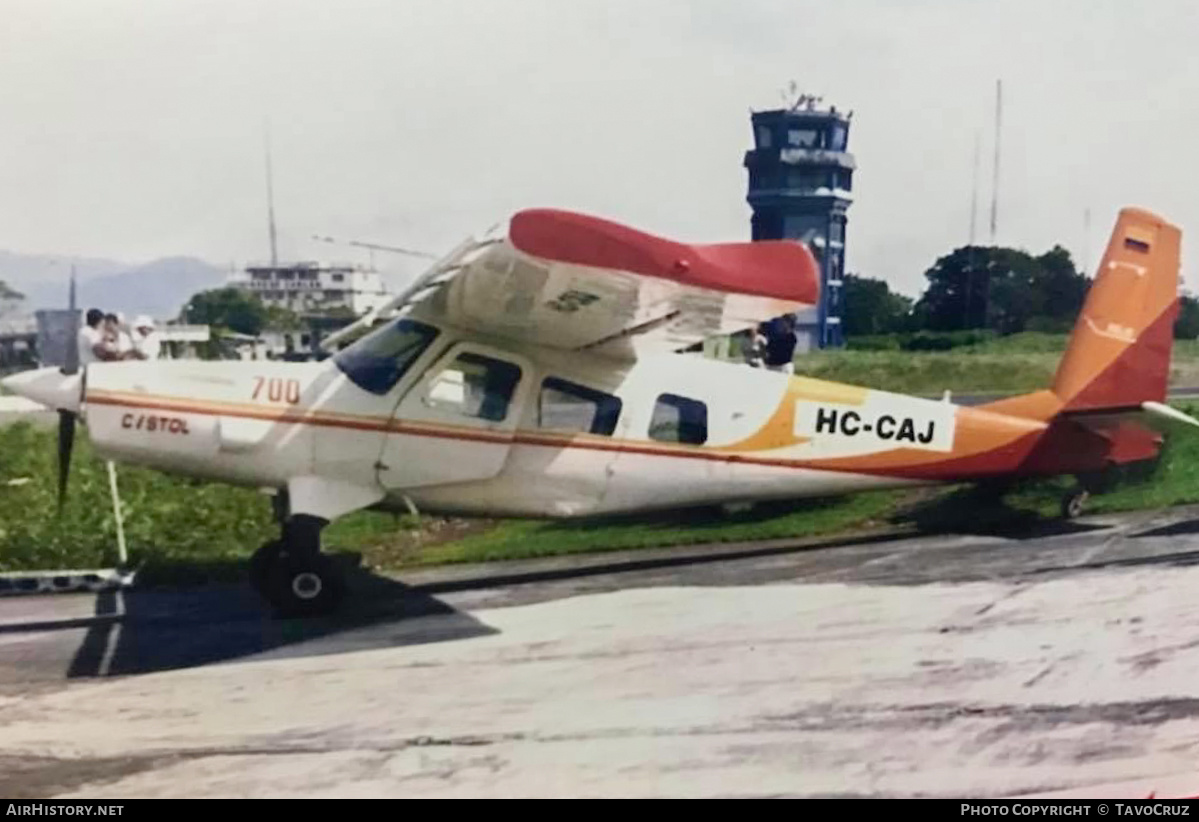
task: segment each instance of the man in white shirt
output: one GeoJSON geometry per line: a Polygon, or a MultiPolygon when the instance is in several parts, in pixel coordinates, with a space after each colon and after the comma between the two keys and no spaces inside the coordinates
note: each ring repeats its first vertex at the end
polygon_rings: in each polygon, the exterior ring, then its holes
{"type": "Polygon", "coordinates": [[[133,323],[132,350],[132,357],[136,359],[149,360],[154,360],[159,358],[161,346],[161,342],[152,319],[145,315],[139,315],[133,323]]]}
{"type": "Polygon", "coordinates": [[[106,343],[103,325],[104,313],[98,309],[93,308],[86,313],[86,325],[79,330],[76,340],[79,365],[83,367],[93,362],[115,358],[106,343]]]}
{"type": "Polygon", "coordinates": [[[106,336],[109,346],[116,352],[112,359],[121,360],[133,358],[133,348],[131,336],[125,329],[124,318],[122,314],[116,313],[110,313],[105,316],[106,336]]]}

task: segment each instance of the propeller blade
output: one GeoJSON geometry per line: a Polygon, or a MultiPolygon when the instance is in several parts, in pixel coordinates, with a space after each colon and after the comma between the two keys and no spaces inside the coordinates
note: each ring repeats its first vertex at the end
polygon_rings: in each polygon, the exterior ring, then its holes
{"type": "Polygon", "coordinates": [[[71,456],[75,433],[76,413],[68,411],[59,411],[58,448],[58,500],[60,512],[64,505],[69,475],[71,456]]]}

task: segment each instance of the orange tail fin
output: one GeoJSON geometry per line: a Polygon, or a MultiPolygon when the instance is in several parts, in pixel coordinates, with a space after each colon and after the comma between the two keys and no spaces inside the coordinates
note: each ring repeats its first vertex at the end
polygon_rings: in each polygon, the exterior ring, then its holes
{"type": "Polygon", "coordinates": [[[1122,210],[1053,382],[1052,391],[1062,405],[1060,410],[1065,412],[1134,407],[1146,402],[1165,402],[1173,338],[1173,329],[1178,307],[1181,230],[1146,210],[1127,208],[1122,210]]]}

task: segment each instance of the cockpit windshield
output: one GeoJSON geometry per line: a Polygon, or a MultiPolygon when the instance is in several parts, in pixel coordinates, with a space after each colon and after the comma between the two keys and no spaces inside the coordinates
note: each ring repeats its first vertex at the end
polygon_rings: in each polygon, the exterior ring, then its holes
{"type": "Polygon", "coordinates": [[[417,359],[428,347],[439,333],[435,328],[409,319],[400,319],[374,331],[333,356],[335,364],[360,388],[379,395],[385,394],[393,388],[417,359]]]}

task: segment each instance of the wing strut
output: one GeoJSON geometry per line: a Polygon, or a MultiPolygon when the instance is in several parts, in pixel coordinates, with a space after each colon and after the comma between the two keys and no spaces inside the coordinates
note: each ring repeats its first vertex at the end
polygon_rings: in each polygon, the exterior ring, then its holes
{"type": "Polygon", "coordinates": [[[407,304],[415,302],[452,279],[454,274],[469,264],[469,256],[502,240],[496,239],[477,241],[473,238],[467,238],[427,270],[387,303],[368,312],[350,324],[338,330],[321,341],[320,346],[328,351],[328,346],[334,345],[362,328],[369,327],[379,318],[407,304]]]}

